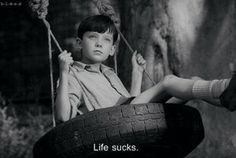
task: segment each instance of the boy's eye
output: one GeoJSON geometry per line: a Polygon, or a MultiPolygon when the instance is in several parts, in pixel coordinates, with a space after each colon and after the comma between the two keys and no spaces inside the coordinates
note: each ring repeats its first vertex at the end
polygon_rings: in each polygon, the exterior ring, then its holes
{"type": "Polygon", "coordinates": [[[105,38],[106,41],[111,42],[111,39],[109,38],[105,38]]]}
{"type": "Polygon", "coordinates": [[[104,36],[103,39],[108,42],[112,42],[112,38],[109,36],[104,36]]]}
{"type": "Polygon", "coordinates": [[[97,37],[97,34],[90,32],[92,33],[88,33],[88,38],[91,38],[92,39],[97,37]]]}
{"type": "Polygon", "coordinates": [[[95,38],[97,36],[93,35],[89,35],[89,38],[95,38]]]}

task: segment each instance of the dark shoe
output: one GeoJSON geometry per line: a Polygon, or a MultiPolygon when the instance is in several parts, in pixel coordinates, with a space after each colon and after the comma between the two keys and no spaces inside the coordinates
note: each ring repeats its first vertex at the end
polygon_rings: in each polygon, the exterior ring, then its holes
{"type": "Polygon", "coordinates": [[[232,77],[228,86],[222,94],[221,93],[220,99],[221,105],[225,107],[229,110],[231,111],[235,111],[236,109],[236,75],[235,73],[232,77]]]}

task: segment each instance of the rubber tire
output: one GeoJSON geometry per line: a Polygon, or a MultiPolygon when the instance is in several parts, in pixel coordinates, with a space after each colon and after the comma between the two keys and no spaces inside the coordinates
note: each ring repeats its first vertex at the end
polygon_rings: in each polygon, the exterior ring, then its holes
{"type": "Polygon", "coordinates": [[[147,103],[149,104],[124,105],[108,108],[96,110],[80,116],[59,125],[51,130],[38,140],[34,146],[33,152],[34,158],[50,157],[65,158],[73,158],[84,157],[88,158],[95,157],[135,157],[139,156],[150,157],[166,157],[177,158],[186,156],[189,153],[201,142],[204,137],[204,130],[199,112],[195,109],[191,107],[182,105],[171,104],[147,103]],[[93,151],[93,146],[94,144],[98,145],[100,143],[104,143],[110,147],[113,145],[124,145],[126,144],[135,145],[138,151],[110,152],[93,151]]]}

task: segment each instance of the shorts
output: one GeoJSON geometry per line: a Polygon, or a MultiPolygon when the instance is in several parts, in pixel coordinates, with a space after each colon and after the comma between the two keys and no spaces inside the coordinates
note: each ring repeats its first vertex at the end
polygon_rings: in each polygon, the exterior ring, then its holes
{"type": "Polygon", "coordinates": [[[122,105],[126,104],[130,104],[135,97],[128,97],[130,98],[126,98],[128,99],[123,103],[122,104],[122,105]]]}

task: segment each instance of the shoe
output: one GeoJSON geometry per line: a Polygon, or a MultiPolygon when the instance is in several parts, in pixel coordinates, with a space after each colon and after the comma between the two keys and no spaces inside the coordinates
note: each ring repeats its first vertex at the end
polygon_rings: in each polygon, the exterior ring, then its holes
{"type": "Polygon", "coordinates": [[[236,75],[235,73],[232,77],[228,86],[220,96],[220,101],[222,106],[226,107],[227,109],[231,111],[235,111],[236,109],[236,75]]]}

